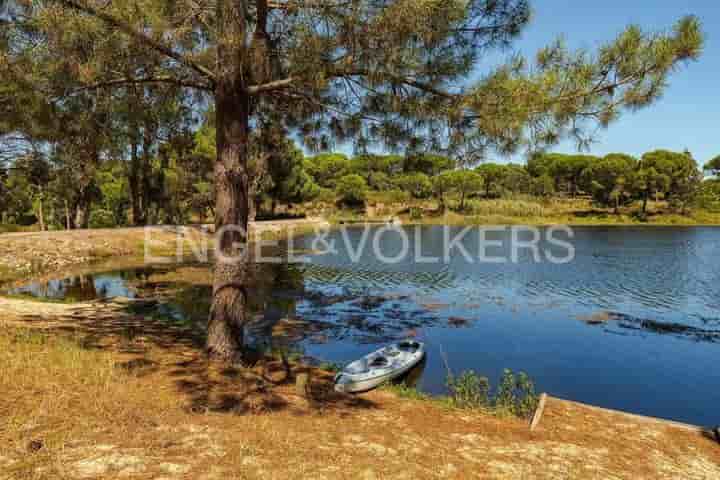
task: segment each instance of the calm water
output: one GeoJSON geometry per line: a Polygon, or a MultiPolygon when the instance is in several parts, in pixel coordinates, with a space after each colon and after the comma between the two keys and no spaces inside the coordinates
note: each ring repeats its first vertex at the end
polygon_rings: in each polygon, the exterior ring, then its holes
{"type": "MultiPolygon", "coordinates": [[[[331,232],[325,241],[336,246],[333,252],[308,256],[309,264],[259,265],[252,274],[254,323],[249,327],[250,341],[261,344],[288,345],[312,357],[341,363],[353,360],[386,342],[412,335],[428,343],[429,356],[419,381],[420,388],[431,393],[444,392],[445,369],[441,351],[454,372],[472,369],[496,382],[504,367],[529,373],[540,391],[593,404],[704,425],[720,424],[720,297],[720,228],[575,228],[575,260],[565,264],[552,264],[543,257],[538,264],[528,251],[522,251],[517,263],[498,264],[470,262],[455,250],[448,263],[415,263],[415,242],[421,243],[423,256],[443,256],[444,235],[442,227],[404,228],[411,252],[395,264],[382,263],[372,252],[374,230],[355,260],[343,245],[362,246],[363,229],[331,232]],[[301,328],[279,330],[282,318],[303,320],[301,328]]],[[[45,285],[33,285],[14,291],[43,296],[85,298],[96,296],[143,296],[159,284],[152,276],[167,273],[168,267],[96,275],[80,279],[68,279],[45,285]]],[[[180,292],[163,307],[176,318],[202,324],[209,300],[210,286],[180,283],[180,292]]],[[[403,246],[401,234],[386,232],[377,240],[384,256],[393,257],[403,246]]],[[[488,251],[487,256],[509,255],[509,231],[492,233],[487,236],[504,244],[488,251]]],[[[461,242],[473,256],[478,256],[478,230],[470,230],[461,242]]],[[[297,239],[294,246],[307,250],[318,250],[314,237],[297,239]]],[[[558,254],[557,246],[543,241],[540,248],[558,254]]]]}

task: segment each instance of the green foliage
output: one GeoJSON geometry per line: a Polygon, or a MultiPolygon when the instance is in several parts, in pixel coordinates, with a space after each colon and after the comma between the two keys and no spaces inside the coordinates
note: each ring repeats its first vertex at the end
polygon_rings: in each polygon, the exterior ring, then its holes
{"type": "Polygon", "coordinates": [[[417,172],[422,173],[428,176],[434,176],[439,174],[444,171],[450,170],[456,167],[455,163],[451,158],[440,155],[424,153],[417,153],[406,156],[403,163],[403,171],[406,173],[412,173],[417,172]]]}
{"type": "Polygon", "coordinates": [[[530,193],[536,196],[543,197],[547,197],[553,195],[555,192],[555,181],[549,174],[544,174],[540,176],[535,178],[530,181],[530,193]]]}
{"type": "Polygon", "coordinates": [[[324,203],[335,203],[336,199],[336,194],[334,190],[328,188],[320,187],[319,186],[317,194],[314,200],[324,203]]]}
{"type": "Polygon", "coordinates": [[[90,224],[106,227],[120,226],[128,224],[127,213],[130,204],[128,186],[126,178],[124,175],[124,166],[119,162],[109,162],[99,169],[96,175],[96,181],[100,190],[101,198],[101,208],[91,214],[90,224]]]}
{"type": "Polygon", "coordinates": [[[368,175],[368,182],[369,187],[375,190],[380,191],[392,189],[395,185],[388,174],[384,172],[380,171],[371,171],[368,175]]]}
{"type": "Polygon", "coordinates": [[[616,208],[630,200],[632,196],[632,179],[638,163],[634,157],[623,154],[616,153],[607,155],[602,159],[593,163],[584,170],[581,177],[581,181],[584,190],[592,193],[594,199],[598,202],[605,205],[612,205],[616,208]]]}
{"type": "Polygon", "coordinates": [[[515,376],[510,369],[505,369],[495,397],[494,404],[497,409],[517,416],[526,418],[532,415],[537,407],[538,397],[535,391],[534,384],[526,374],[522,372],[515,376]]]}
{"type": "Polygon", "coordinates": [[[499,197],[502,193],[502,186],[501,182],[505,173],[505,166],[493,163],[484,163],[477,167],[474,171],[481,175],[484,181],[485,191],[485,197],[499,197]]]}
{"type": "Polygon", "coordinates": [[[555,153],[541,153],[531,156],[528,161],[527,170],[532,176],[537,178],[547,176],[552,177],[554,184],[551,193],[555,191],[562,191],[574,196],[578,193],[581,187],[582,174],[586,168],[598,162],[601,158],[587,155],[570,155],[555,153]]]}
{"type": "Polygon", "coordinates": [[[699,187],[697,192],[694,197],[693,201],[693,205],[699,208],[712,212],[720,212],[720,180],[713,179],[709,180],[703,181],[699,187]]]}
{"type": "Polygon", "coordinates": [[[402,175],[394,179],[393,182],[398,189],[409,192],[412,197],[419,199],[424,199],[430,197],[432,193],[432,185],[430,179],[425,173],[418,172],[402,175]]]}
{"type": "Polygon", "coordinates": [[[458,408],[472,408],[488,409],[498,413],[509,414],[524,418],[530,417],[537,407],[538,399],[532,380],[524,373],[515,374],[510,370],[505,368],[503,375],[494,395],[490,395],[490,385],[488,379],[478,375],[473,371],[464,371],[457,377],[450,375],[447,380],[449,395],[448,403],[452,406],[458,408]]]}
{"type": "Polygon", "coordinates": [[[415,221],[420,220],[423,218],[423,211],[421,208],[415,207],[411,207],[409,211],[409,215],[410,219],[415,221]]]}
{"type": "Polygon", "coordinates": [[[336,193],[341,203],[349,205],[359,205],[364,203],[367,193],[367,184],[364,178],[356,174],[347,174],[336,181],[336,193]]]}
{"type": "Polygon", "coordinates": [[[95,208],[91,213],[89,223],[90,228],[110,228],[114,227],[118,225],[114,214],[112,211],[101,208],[95,208]]]}
{"type": "MultiPolygon", "coordinates": [[[[184,221],[191,211],[204,218],[212,209],[212,162],[218,153],[240,156],[235,174],[251,179],[249,188],[232,201],[261,199],[264,194],[290,203],[322,194],[319,188],[334,189],[340,179],[353,172],[374,188],[387,188],[386,180],[399,173],[399,156],[366,155],[351,161],[339,154],[321,154],[298,164],[293,155],[285,155],[288,142],[265,141],[293,135],[313,151],[326,150],[336,140],[353,141],[360,151],[381,145],[413,152],[443,152],[471,166],[490,149],[506,154],[525,146],[551,146],[567,135],[586,145],[597,126],[607,126],[624,111],[648,106],[663,94],[671,73],[681,64],[698,58],[705,41],[698,18],[687,16],[663,33],[653,34],[631,25],[595,52],[569,51],[561,41],[540,50],[532,62],[518,56],[477,76],[477,67],[486,52],[509,47],[531,20],[531,9],[527,0],[469,1],[358,1],[321,9],[313,2],[292,2],[291,8],[274,8],[267,16],[262,2],[220,2],[213,8],[198,8],[195,1],[160,2],[130,0],[103,5],[93,2],[11,2],[4,6],[0,42],[1,101],[0,132],[16,132],[55,154],[57,165],[49,211],[57,217],[67,204],[81,224],[94,203],[113,213],[116,223],[124,223],[117,185],[95,174],[105,159],[130,160],[127,177],[133,222],[184,221]],[[214,105],[219,112],[195,134],[194,155],[174,140],[192,137],[193,115],[214,105]]],[[[413,153],[401,161],[405,174],[421,173],[432,177],[459,166],[444,155],[413,153]]],[[[486,171],[486,196],[530,191],[530,182],[516,169],[517,189],[486,171]]],[[[38,191],[22,198],[0,191],[3,203],[14,204],[12,217],[34,217],[38,191]]],[[[606,201],[625,198],[623,182],[599,183],[592,193],[606,201]]],[[[679,183],[671,199],[685,204],[692,186],[679,183]]],[[[477,189],[458,186],[463,208],[466,195],[478,195],[477,189]]]]}
{"type": "Polygon", "coordinates": [[[404,157],[399,155],[382,155],[367,154],[354,157],[351,161],[350,169],[353,173],[357,173],[363,175],[367,175],[374,172],[384,174],[389,176],[397,174],[401,172],[403,168],[404,157]]]}
{"type": "Polygon", "coordinates": [[[461,373],[458,377],[449,376],[447,380],[447,386],[449,390],[453,405],[459,408],[485,408],[490,405],[489,390],[490,388],[488,378],[478,376],[474,371],[466,371],[461,373]]]}
{"type": "Polygon", "coordinates": [[[692,155],[688,152],[681,153],[662,150],[657,150],[643,155],[639,165],[636,183],[645,199],[650,193],[661,194],[667,198],[674,207],[683,210],[691,200],[693,195],[700,183],[702,176],[692,155]]]}
{"type": "Polygon", "coordinates": [[[704,165],[704,170],[710,172],[711,175],[716,176],[720,176],[720,155],[718,155],[704,165]]]}
{"type": "Polygon", "coordinates": [[[326,188],[335,188],[340,178],[348,174],[351,168],[350,161],[346,155],[335,153],[326,153],[305,159],[305,168],[320,186],[326,188]]]}
{"type": "MultiPolygon", "coordinates": [[[[472,195],[478,194],[482,191],[484,184],[484,180],[482,176],[474,171],[466,170],[454,170],[446,175],[441,182],[442,186],[449,186],[449,190],[460,195],[460,202],[458,208],[462,211],[465,207],[465,202],[466,198],[472,195]]],[[[440,188],[441,184],[436,184],[436,188],[440,188]]]]}

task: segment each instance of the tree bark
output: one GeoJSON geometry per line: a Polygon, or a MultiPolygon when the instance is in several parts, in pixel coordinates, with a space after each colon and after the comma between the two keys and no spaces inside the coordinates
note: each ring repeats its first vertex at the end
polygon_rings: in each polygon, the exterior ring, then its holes
{"type": "Polygon", "coordinates": [[[145,219],[141,197],[140,186],[140,160],[138,150],[138,143],[136,135],[135,137],[131,142],[131,158],[128,182],[129,184],[131,205],[133,221],[133,225],[145,225],[145,219]]]}
{"type": "Polygon", "coordinates": [[[153,200],[153,187],[151,179],[152,167],[152,149],[155,138],[155,127],[151,119],[146,119],[143,130],[143,146],[140,183],[141,183],[141,203],[143,211],[143,224],[154,223],[157,219],[151,218],[152,210],[149,208],[153,200]]]}
{"type": "Polygon", "coordinates": [[[241,252],[247,240],[249,205],[249,178],[247,160],[249,132],[249,98],[246,91],[234,81],[219,82],[216,93],[217,154],[214,171],[216,190],[215,222],[217,251],[213,287],[213,296],[208,327],[207,348],[209,356],[225,361],[242,361],[245,317],[246,292],[245,288],[246,258],[241,252]]]}
{"type": "Polygon", "coordinates": [[[44,205],[43,207],[44,200],[44,196],[42,193],[39,197],[39,219],[41,231],[46,231],[46,226],[44,210],[44,205]]]}
{"type": "Polygon", "coordinates": [[[65,218],[66,228],[67,230],[71,230],[73,228],[73,224],[71,220],[71,217],[69,205],[69,204],[66,198],[64,201],[65,213],[65,218]]]}
{"type": "Polygon", "coordinates": [[[76,228],[83,229],[87,229],[89,225],[89,204],[84,200],[86,199],[81,198],[76,207],[75,220],[75,224],[76,228]]]}

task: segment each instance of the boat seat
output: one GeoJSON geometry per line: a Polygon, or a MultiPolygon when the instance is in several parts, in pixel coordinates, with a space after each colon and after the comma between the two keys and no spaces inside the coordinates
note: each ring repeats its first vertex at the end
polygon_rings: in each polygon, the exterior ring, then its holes
{"type": "Polygon", "coordinates": [[[416,342],[412,341],[403,341],[398,344],[398,349],[405,352],[414,352],[418,350],[419,346],[420,345],[416,342]]]}
{"type": "Polygon", "coordinates": [[[377,357],[372,360],[369,365],[371,367],[383,367],[389,365],[389,363],[388,358],[380,356],[382,357],[377,357]]]}

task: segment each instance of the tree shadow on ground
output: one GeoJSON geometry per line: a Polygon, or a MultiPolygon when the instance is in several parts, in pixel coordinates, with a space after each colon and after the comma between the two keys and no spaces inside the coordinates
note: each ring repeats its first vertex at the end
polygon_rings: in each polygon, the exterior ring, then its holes
{"type": "Polygon", "coordinates": [[[310,366],[258,355],[249,365],[232,365],[210,361],[204,353],[204,335],[196,329],[172,324],[163,319],[129,313],[127,308],[114,306],[110,302],[69,308],[68,313],[55,316],[51,319],[35,316],[23,316],[21,325],[34,326],[74,338],[82,348],[108,351],[117,356],[115,365],[120,371],[137,380],[148,382],[177,396],[181,409],[197,414],[222,413],[239,415],[268,413],[287,411],[294,415],[307,415],[333,411],[341,415],[351,414],[353,410],[364,410],[378,408],[377,404],[362,397],[335,392],[333,388],[333,373],[310,366]],[[309,386],[300,393],[295,383],[300,373],[310,377],[309,386]]]}

